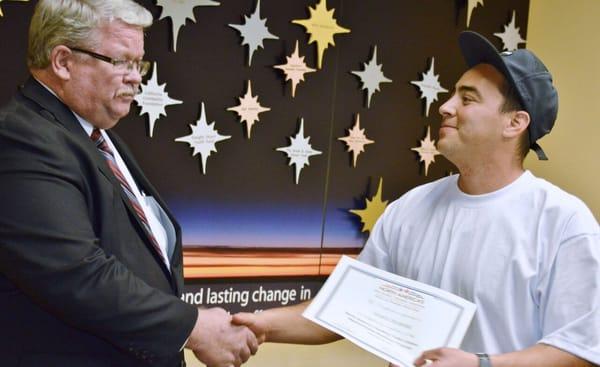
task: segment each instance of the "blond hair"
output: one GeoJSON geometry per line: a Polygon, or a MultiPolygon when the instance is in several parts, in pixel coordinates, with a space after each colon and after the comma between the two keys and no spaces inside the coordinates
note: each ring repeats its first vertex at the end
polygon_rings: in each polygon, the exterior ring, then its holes
{"type": "Polygon", "coordinates": [[[96,32],[101,25],[118,20],[130,25],[146,28],[152,24],[152,14],[146,9],[132,0],[40,0],[36,6],[29,29],[29,39],[27,57],[27,64],[29,68],[46,68],[50,63],[50,56],[53,49],[59,45],[82,48],[93,47],[97,41],[96,32]]]}

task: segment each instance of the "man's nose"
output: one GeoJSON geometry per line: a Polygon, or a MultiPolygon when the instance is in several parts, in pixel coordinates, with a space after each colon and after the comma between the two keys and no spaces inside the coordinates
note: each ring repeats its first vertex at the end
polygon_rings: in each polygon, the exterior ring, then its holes
{"type": "Polygon", "coordinates": [[[443,103],[439,108],[439,112],[442,117],[452,116],[454,113],[455,109],[453,103],[454,97],[451,97],[443,103]]]}

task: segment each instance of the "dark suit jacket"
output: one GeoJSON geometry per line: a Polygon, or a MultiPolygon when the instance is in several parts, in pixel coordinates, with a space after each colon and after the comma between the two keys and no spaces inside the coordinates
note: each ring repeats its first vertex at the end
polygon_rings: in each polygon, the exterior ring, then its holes
{"type": "Polygon", "coordinates": [[[177,240],[169,271],[159,259],[106,162],[69,109],[35,80],[30,79],[8,105],[0,110],[0,366],[64,366],[178,366],[182,355],[179,351],[192,329],[196,319],[196,308],[178,299],[183,286],[181,238],[179,226],[126,147],[115,134],[109,133],[140,188],[147,194],[153,196],[167,213],[175,228],[177,240]]]}

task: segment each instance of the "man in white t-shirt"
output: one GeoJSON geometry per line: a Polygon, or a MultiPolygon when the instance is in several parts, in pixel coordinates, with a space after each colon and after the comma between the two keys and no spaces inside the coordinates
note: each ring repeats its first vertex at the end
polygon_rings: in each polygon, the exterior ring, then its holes
{"type": "MultiPolygon", "coordinates": [[[[413,189],[390,205],[377,223],[359,259],[376,267],[447,290],[477,304],[477,312],[460,349],[442,348],[426,351],[414,362],[421,367],[428,360],[438,367],[520,367],[589,366],[600,363],[600,232],[597,221],[582,201],[523,169],[523,160],[531,148],[540,159],[548,159],[536,141],[550,131],[557,117],[558,98],[550,73],[539,59],[527,49],[498,53],[494,46],[479,34],[467,31],[460,35],[459,44],[469,68],[457,82],[452,96],[439,108],[442,120],[437,149],[456,166],[460,173],[413,189]]],[[[340,337],[300,317],[307,304],[265,311],[257,316],[246,314],[235,315],[234,321],[245,324],[267,341],[312,344],[334,341],[340,337]]]]}

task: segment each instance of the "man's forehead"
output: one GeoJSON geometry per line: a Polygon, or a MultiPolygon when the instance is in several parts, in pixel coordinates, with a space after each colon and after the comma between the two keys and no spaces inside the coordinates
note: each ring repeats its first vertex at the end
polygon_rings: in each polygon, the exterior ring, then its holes
{"type": "Polygon", "coordinates": [[[455,88],[457,90],[465,89],[466,88],[479,90],[488,86],[494,86],[499,90],[506,82],[505,78],[496,68],[489,64],[478,64],[467,70],[456,83],[455,88]]]}

